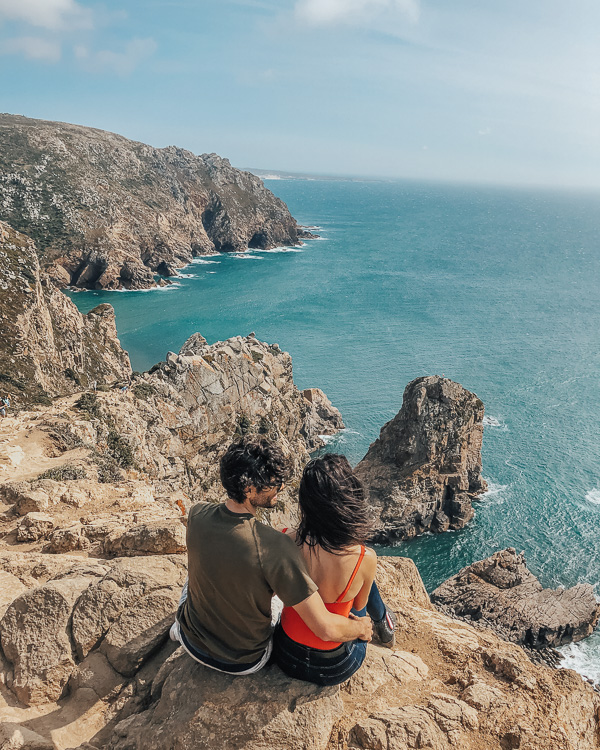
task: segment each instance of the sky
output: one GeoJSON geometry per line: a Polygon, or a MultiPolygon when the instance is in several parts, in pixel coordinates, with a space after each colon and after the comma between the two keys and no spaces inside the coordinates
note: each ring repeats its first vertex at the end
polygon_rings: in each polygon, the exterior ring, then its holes
{"type": "Polygon", "coordinates": [[[363,0],[105,0],[0,0],[0,111],[106,129],[158,147],[177,145],[197,153],[215,152],[230,159],[235,166],[310,173],[525,185],[600,187],[600,4],[595,0],[363,0]]]}

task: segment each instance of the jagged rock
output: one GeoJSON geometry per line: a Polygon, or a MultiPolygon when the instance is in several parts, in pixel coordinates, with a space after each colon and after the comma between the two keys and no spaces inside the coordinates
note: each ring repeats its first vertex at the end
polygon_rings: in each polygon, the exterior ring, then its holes
{"type": "Polygon", "coordinates": [[[44,548],[44,552],[53,553],[63,553],[78,550],[83,550],[88,549],[90,545],[90,541],[86,533],[86,528],[80,523],[76,523],[68,527],[57,529],[50,534],[48,543],[44,548]]]}
{"type": "Polygon", "coordinates": [[[473,516],[471,500],[487,488],[481,476],[481,451],[484,407],[480,399],[457,383],[438,376],[429,376],[415,379],[405,389],[402,408],[396,416],[381,429],[380,435],[356,468],[356,473],[366,486],[373,509],[376,532],[373,540],[381,543],[411,538],[426,531],[436,532],[463,527],[473,516]]]}
{"type": "MultiPolygon", "coordinates": [[[[299,477],[311,451],[324,444],[317,434],[334,433],[340,427],[339,414],[333,407],[325,409],[325,396],[314,395],[321,409],[317,428],[314,421],[315,409],[295,386],[290,355],[253,337],[236,337],[209,346],[200,334],[193,334],[177,355],[170,353],[168,362],[159,363],[133,385],[133,392],[141,385],[151,394],[147,399],[136,399],[134,409],[131,400],[117,393],[97,393],[97,407],[110,419],[119,435],[132,446],[136,464],[156,480],[167,481],[192,494],[194,499],[221,501],[222,495],[218,466],[220,456],[235,436],[250,432],[265,435],[277,441],[292,461],[295,478],[299,477]]],[[[288,515],[281,521],[289,524],[291,511],[297,501],[287,490],[279,496],[288,515]]],[[[105,439],[98,424],[98,436],[95,442],[102,444],[105,439]]]]}
{"type": "MultiPolygon", "coordinates": [[[[129,632],[126,628],[135,627],[127,613],[138,610],[146,625],[152,629],[165,618],[163,607],[165,594],[175,604],[171,610],[174,614],[185,576],[184,563],[173,558],[149,557],[144,559],[134,558],[117,560],[111,563],[110,570],[97,582],[84,592],[74,609],[72,620],[72,632],[78,658],[82,659],[93,649],[98,647],[114,626],[115,632],[109,639],[109,657],[118,658],[114,655],[128,642],[123,640],[123,632],[129,632]],[[147,605],[152,594],[157,594],[158,609],[153,616],[147,605]]],[[[140,634],[146,639],[140,642],[138,653],[149,653],[155,636],[153,632],[149,635],[140,634]]]]}
{"type": "Polygon", "coordinates": [[[55,750],[55,746],[52,740],[43,737],[26,727],[10,722],[3,722],[0,726],[0,750],[55,750]]]}
{"type": "Polygon", "coordinates": [[[11,688],[20,701],[28,705],[40,704],[59,699],[75,666],[72,656],[72,649],[69,635],[70,619],[74,604],[93,579],[86,576],[73,576],[49,582],[21,595],[10,604],[0,622],[0,641],[5,655],[13,663],[14,673],[11,688]]]}
{"type": "Polygon", "coordinates": [[[432,601],[450,613],[482,622],[494,629],[500,636],[508,640],[534,648],[554,647],[584,638],[592,633],[600,617],[600,605],[596,600],[592,586],[588,584],[579,584],[569,589],[544,589],[536,577],[527,569],[524,554],[516,554],[516,549],[508,548],[465,568],[442,584],[431,595],[432,601]]]}
{"type": "Polygon", "coordinates": [[[309,683],[291,680],[274,667],[263,671],[258,675],[247,676],[240,685],[240,679],[222,674],[195,664],[180,648],[166,664],[159,679],[162,684],[156,702],[150,710],[117,724],[115,739],[109,745],[110,750],[164,750],[178,744],[182,747],[207,748],[218,750],[235,747],[242,750],[315,750],[325,748],[335,722],[343,714],[343,705],[338,688],[320,688],[309,683]]]}
{"type": "Polygon", "coordinates": [[[49,397],[61,393],[72,393],[95,380],[102,382],[127,376],[131,371],[128,355],[121,349],[116,332],[114,312],[110,305],[102,304],[84,316],[68,298],[55,288],[41,272],[35,247],[31,239],[15,231],[5,223],[0,222],[0,317],[2,332],[0,339],[0,354],[3,364],[3,389],[16,400],[49,403],[49,397]]]}
{"type": "Polygon", "coordinates": [[[170,587],[153,591],[137,600],[133,605],[122,611],[118,618],[109,629],[100,648],[114,669],[124,675],[131,676],[148,656],[156,650],[166,639],[170,628],[173,623],[181,592],[179,588],[170,587]]]}
{"type": "Polygon", "coordinates": [[[104,542],[104,552],[110,555],[119,556],[156,555],[182,553],[186,551],[186,535],[185,528],[179,520],[144,524],[140,524],[127,530],[115,530],[108,535],[104,542]]]}
{"type": "Polygon", "coordinates": [[[52,516],[43,513],[29,512],[18,522],[17,529],[17,541],[21,542],[30,541],[34,541],[45,538],[51,532],[54,527],[54,520],[52,516]]]}
{"type": "Polygon", "coordinates": [[[303,434],[311,444],[322,435],[332,435],[344,428],[344,424],[341,414],[338,409],[333,406],[324,392],[318,388],[305,389],[302,394],[310,406],[303,427],[303,434]]]}
{"type": "Polygon", "coordinates": [[[39,513],[47,509],[51,504],[50,496],[42,490],[29,489],[19,495],[14,505],[14,510],[19,516],[24,516],[30,513],[39,513]]]}
{"type": "Polygon", "coordinates": [[[228,160],[213,154],[196,155],[172,146],[160,150],[115,134],[84,127],[2,114],[0,118],[0,218],[33,237],[43,250],[53,279],[59,286],[74,285],[90,288],[141,288],[155,286],[154,273],[170,276],[196,256],[212,252],[245,251],[248,247],[265,249],[279,245],[298,244],[301,232],[284,203],[273,195],[255,175],[232,168],[228,160]]]}

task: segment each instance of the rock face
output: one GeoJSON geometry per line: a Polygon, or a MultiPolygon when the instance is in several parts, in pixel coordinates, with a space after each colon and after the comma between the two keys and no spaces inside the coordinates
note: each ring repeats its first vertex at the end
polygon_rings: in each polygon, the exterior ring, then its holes
{"type": "MultiPolygon", "coordinates": [[[[112,429],[131,447],[135,464],[153,478],[180,487],[193,499],[221,500],[222,490],[218,476],[219,457],[235,436],[251,432],[264,435],[276,440],[293,462],[295,479],[309,458],[308,452],[323,444],[318,434],[333,433],[343,425],[340,415],[321,392],[314,389],[319,410],[317,415],[315,404],[308,401],[294,384],[291,357],[276,345],[268,345],[251,335],[245,338],[237,337],[210,345],[197,333],[184,344],[179,354],[169,353],[166,360],[135,380],[130,393],[98,393],[91,422],[79,433],[94,445],[104,446],[112,429]]],[[[281,500],[291,507],[293,503],[289,493],[282,493],[281,500]]],[[[74,429],[68,425],[54,428],[59,433],[74,429]]]]}
{"type": "Polygon", "coordinates": [[[600,617],[600,605],[596,600],[592,586],[588,584],[579,584],[569,589],[544,589],[536,577],[527,569],[524,556],[511,548],[498,552],[486,559],[472,564],[442,584],[431,595],[432,601],[449,613],[483,622],[508,640],[534,648],[554,647],[584,638],[592,633],[600,617]]]}
{"type": "Polygon", "coordinates": [[[255,175],[232,168],[229,162],[214,154],[195,155],[177,147],[158,149],[103,131],[74,125],[36,120],[4,114],[0,116],[0,218],[34,238],[58,286],[72,285],[94,289],[139,288],[154,286],[154,273],[170,276],[196,256],[216,252],[243,252],[249,248],[267,248],[299,242],[299,236],[309,236],[299,229],[284,203],[275,197],[255,175]]]}
{"type": "Polygon", "coordinates": [[[45,401],[51,395],[72,393],[95,380],[99,383],[127,376],[131,371],[128,355],[122,349],[117,337],[113,307],[104,303],[83,316],[71,301],[55,288],[41,271],[33,241],[0,221],[0,326],[3,332],[0,338],[1,374],[1,389],[21,400],[45,401]]]}
{"type": "Polygon", "coordinates": [[[480,399],[457,383],[437,375],[415,379],[405,389],[402,408],[396,416],[381,429],[380,435],[356,468],[356,472],[367,488],[375,516],[375,541],[379,543],[408,539],[427,531],[439,532],[463,527],[473,516],[471,500],[487,488],[481,476],[481,453],[484,406],[480,399]]]}

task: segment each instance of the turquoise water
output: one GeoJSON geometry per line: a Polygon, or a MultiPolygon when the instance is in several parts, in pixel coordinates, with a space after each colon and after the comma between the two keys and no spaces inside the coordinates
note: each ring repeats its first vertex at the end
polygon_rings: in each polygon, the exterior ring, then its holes
{"type": "Polygon", "coordinates": [[[298,387],[320,386],[341,410],[348,429],[330,445],[357,463],[381,428],[399,409],[405,384],[423,374],[444,374],[477,393],[487,406],[482,467],[491,489],[477,505],[475,519],[465,530],[421,538],[390,551],[414,558],[429,590],[468,563],[509,545],[525,551],[529,565],[546,586],[600,581],[600,561],[597,554],[600,518],[600,460],[598,450],[600,415],[600,194],[371,182],[280,181],[267,182],[301,223],[320,226],[321,240],[310,241],[296,252],[255,252],[244,257],[220,256],[190,266],[174,288],[144,292],[86,292],[72,295],[83,312],[106,300],[115,306],[119,334],[136,370],[145,370],[199,330],[210,342],[253,331],[261,339],[277,343],[292,354],[298,387]]]}

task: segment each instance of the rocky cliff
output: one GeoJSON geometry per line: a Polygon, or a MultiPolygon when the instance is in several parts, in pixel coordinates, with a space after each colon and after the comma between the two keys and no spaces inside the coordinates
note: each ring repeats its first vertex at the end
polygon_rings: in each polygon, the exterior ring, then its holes
{"type": "Polygon", "coordinates": [[[215,154],[196,155],[174,146],[158,149],[100,130],[68,124],[29,119],[19,116],[0,114],[0,218],[34,239],[52,276],[58,284],[92,288],[142,288],[154,285],[154,273],[170,276],[196,256],[216,252],[226,252],[298,243],[303,233],[284,204],[267,189],[259,178],[231,167],[230,163],[215,154]]]}
{"type": "Polygon", "coordinates": [[[402,407],[396,417],[382,427],[379,438],[374,442],[356,468],[356,472],[368,489],[369,498],[374,510],[376,531],[374,541],[381,543],[411,538],[426,531],[439,532],[463,527],[473,516],[472,499],[487,489],[481,474],[481,454],[484,406],[480,399],[459,384],[438,376],[429,376],[413,380],[405,389],[402,407]]]}
{"type": "Polygon", "coordinates": [[[492,634],[449,619],[432,608],[413,562],[402,558],[380,559],[378,577],[379,587],[399,618],[397,645],[392,651],[370,644],[364,666],[342,687],[321,688],[285,677],[273,664],[258,674],[244,678],[223,675],[197,665],[167,638],[185,573],[183,555],[153,555],[109,560],[5,551],[0,556],[0,623],[2,651],[0,655],[0,749],[161,750],[204,748],[212,750],[407,750],[414,748],[477,750],[590,750],[598,748],[600,697],[573,672],[532,665],[520,648],[502,641],[492,634]]]}
{"type": "Polygon", "coordinates": [[[122,349],[117,337],[113,308],[108,305],[100,305],[86,315],[81,315],[73,303],[50,283],[48,277],[41,273],[35,246],[31,239],[15,231],[4,222],[0,222],[0,325],[2,332],[0,339],[0,389],[18,401],[48,402],[48,396],[77,392],[95,380],[100,383],[128,376],[131,371],[128,355],[122,349]]]}
{"type": "Polygon", "coordinates": [[[511,547],[498,552],[484,560],[473,563],[440,585],[431,595],[432,602],[444,611],[482,623],[492,628],[507,640],[535,648],[555,647],[590,636],[600,617],[600,605],[596,599],[593,587],[589,584],[580,584],[568,589],[544,589],[540,582],[527,568],[524,556],[511,547]]]}

